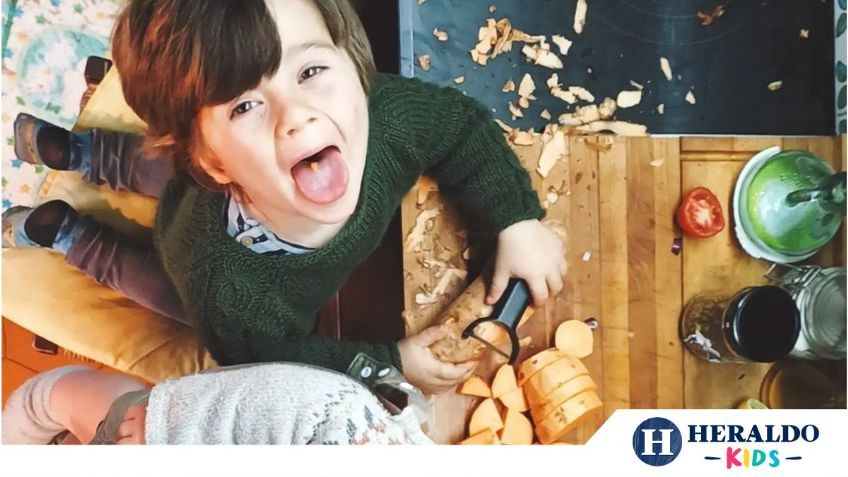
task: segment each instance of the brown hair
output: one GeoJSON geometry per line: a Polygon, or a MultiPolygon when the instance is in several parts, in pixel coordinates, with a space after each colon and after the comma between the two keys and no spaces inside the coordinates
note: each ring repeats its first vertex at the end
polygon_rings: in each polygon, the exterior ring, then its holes
{"type": "MultiPolygon", "coordinates": [[[[224,103],[258,85],[263,77],[274,75],[281,62],[281,44],[275,21],[264,0],[131,0],[120,14],[113,33],[112,48],[115,65],[120,74],[123,92],[128,104],[148,125],[147,151],[173,158],[177,167],[186,167],[198,182],[213,189],[222,189],[197,165],[199,140],[197,117],[202,107],[224,103]]],[[[324,19],[334,44],[348,53],[356,68],[363,88],[367,92],[376,72],[369,41],[355,11],[347,0],[312,0],[324,19]]]]}

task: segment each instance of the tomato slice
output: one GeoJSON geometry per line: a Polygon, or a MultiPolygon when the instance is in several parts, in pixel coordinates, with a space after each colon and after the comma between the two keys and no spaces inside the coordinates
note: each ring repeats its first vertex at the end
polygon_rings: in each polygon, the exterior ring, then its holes
{"type": "Polygon", "coordinates": [[[715,235],[724,229],[725,224],[721,204],[713,192],[704,187],[696,187],[684,195],[678,208],[676,216],[678,224],[687,235],[700,238],[709,237],[715,235]]]}

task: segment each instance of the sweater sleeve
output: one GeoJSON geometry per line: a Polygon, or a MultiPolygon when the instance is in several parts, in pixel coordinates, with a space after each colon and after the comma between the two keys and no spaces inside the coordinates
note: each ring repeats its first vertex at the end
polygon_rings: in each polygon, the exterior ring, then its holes
{"type": "Polygon", "coordinates": [[[290,319],[281,320],[272,333],[247,327],[244,322],[231,314],[207,305],[204,310],[194,310],[193,314],[197,328],[202,328],[205,345],[219,365],[231,365],[260,362],[291,362],[311,364],[344,373],[357,354],[361,352],[381,362],[391,364],[402,371],[401,361],[396,342],[377,344],[336,339],[312,334],[302,334],[295,331],[290,319]]]}
{"type": "Polygon", "coordinates": [[[543,218],[545,213],[531,184],[530,177],[506,141],[503,133],[494,121],[489,111],[476,101],[451,88],[442,88],[415,80],[403,80],[409,83],[405,88],[414,90],[415,94],[397,94],[401,98],[388,103],[400,104],[409,117],[395,119],[409,129],[406,138],[411,142],[413,152],[424,174],[433,178],[439,185],[441,190],[455,200],[473,226],[478,227],[485,237],[492,237],[507,227],[522,220],[543,218]]]}
{"type": "Polygon", "coordinates": [[[339,340],[329,337],[314,335],[310,335],[287,338],[265,334],[254,334],[248,337],[249,345],[256,355],[255,362],[278,361],[304,363],[314,365],[344,373],[357,354],[361,352],[381,362],[390,364],[403,372],[396,342],[391,342],[380,344],[374,344],[345,340],[339,340]]]}

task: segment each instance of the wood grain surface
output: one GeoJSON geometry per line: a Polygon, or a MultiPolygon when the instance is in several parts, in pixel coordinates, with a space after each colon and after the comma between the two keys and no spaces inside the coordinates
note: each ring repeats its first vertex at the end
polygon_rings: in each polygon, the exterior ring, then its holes
{"type": "MultiPolygon", "coordinates": [[[[528,172],[550,219],[562,221],[568,233],[566,248],[569,269],[564,291],[540,310],[518,331],[521,336],[530,336],[533,342],[522,348],[522,358],[553,345],[555,327],[567,319],[597,319],[600,325],[595,331],[594,353],[583,360],[598,388],[605,407],[602,415],[588,421],[564,438],[566,442],[585,443],[609,415],[621,408],[728,408],[749,397],[757,397],[760,381],[769,365],[714,365],[695,358],[682,347],[678,335],[680,313],[687,299],[711,289],[730,294],[745,286],[761,283],[768,263],[748,257],[732,237],[730,225],[717,236],[703,240],[684,239],[682,254],[676,256],[670,249],[677,233],[673,218],[681,193],[697,185],[706,185],[720,196],[726,215],[737,173],[753,154],[770,145],[811,150],[844,169],[844,138],[629,138],[605,136],[567,136],[565,152],[544,178],[537,170],[540,154],[554,132],[550,129],[531,145],[513,147],[528,172]]],[[[405,325],[408,335],[429,326],[466,285],[456,278],[431,304],[417,304],[416,295],[433,291],[448,266],[464,271],[467,263],[462,257],[466,245],[460,215],[434,191],[419,205],[419,190],[412,190],[402,204],[402,230],[407,240],[421,212],[440,210],[425,227],[419,248],[404,250],[405,325]]],[[[428,433],[438,443],[454,443],[466,436],[465,424],[477,398],[448,393],[432,397],[428,433]]],[[[823,264],[844,263],[844,248],[835,241],[813,259],[823,264]]],[[[487,381],[501,361],[490,354],[477,373],[487,381]]]]}

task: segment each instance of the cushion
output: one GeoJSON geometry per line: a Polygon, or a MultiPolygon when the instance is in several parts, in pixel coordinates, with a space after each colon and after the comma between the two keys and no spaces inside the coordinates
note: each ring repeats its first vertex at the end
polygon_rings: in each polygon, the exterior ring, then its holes
{"type": "MultiPolygon", "coordinates": [[[[145,309],[110,288],[101,285],[75,268],[65,263],[61,255],[46,249],[5,249],[3,253],[3,282],[2,293],[4,317],[68,350],[155,383],[215,366],[215,362],[201,344],[191,328],[145,309]]],[[[118,229],[131,235],[148,234],[153,222],[156,204],[154,199],[131,193],[113,191],[106,186],[96,186],[83,182],[77,173],[52,171],[39,191],[40,201],[62,198],[82,212],[91,214],[118,229]]],[[[145,126],[126,105],[121,94],[118,76],[114,67],[96,90],[80,117],[76,128],[101,127],[129,132],[141,132],[145,126]]]]}

